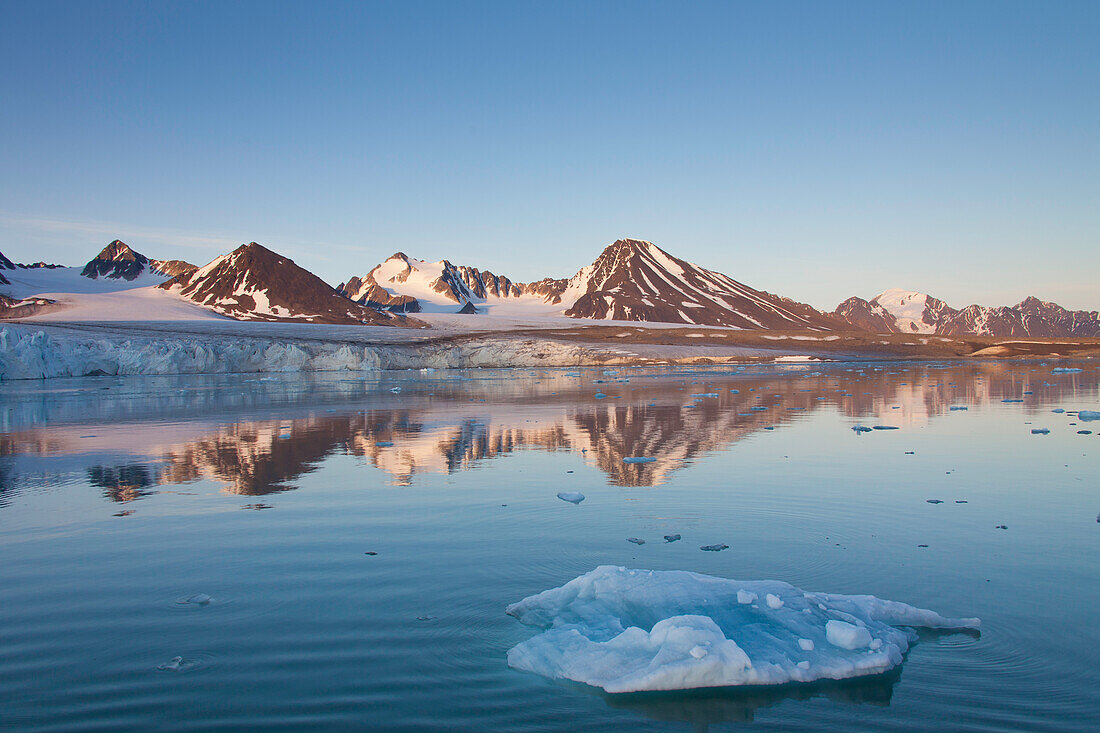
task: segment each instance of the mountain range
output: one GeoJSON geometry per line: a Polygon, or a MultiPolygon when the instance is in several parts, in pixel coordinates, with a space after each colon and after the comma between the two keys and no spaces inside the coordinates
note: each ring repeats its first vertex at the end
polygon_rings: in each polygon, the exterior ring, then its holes
{"type": "MultiPolygon", "coordinates": [[[[180,260],[152,260],[115,239],[78,272],[82,281],[117,282],[128,287],[155,286],[220,315],[240,320],[386,325],[419,327],[427,325],[403,314],[414,313],[490,314],[517,317],[556,317],[664,323],[755,330],[863,331],[904,334],[1063,337],[1100,337],[1100,312],[1072,311],[1032,296],[1013,306],[953,308],[928,294],[891,288],[868,300],[851,296],[830,313],[744,284],[725,275],[675,257],[650,242],[625,237],[608,246],[596,259],[569,278],[551,278],[525,283],[473,266],[420,260],[399,252],[360,275],[353,275],[334,289],[292,261],[256,243],[246,244],[200,268],[180,260]]],[[[0,254],[0,288],[21,270],[57,270],[58,265],[17,265],[0,254]]],[[[9,298],[5,309],[9,314],[17,311],[19,298],[9,298]]],[[[34,295],[69,291],[40,289],[34,295]]]]}

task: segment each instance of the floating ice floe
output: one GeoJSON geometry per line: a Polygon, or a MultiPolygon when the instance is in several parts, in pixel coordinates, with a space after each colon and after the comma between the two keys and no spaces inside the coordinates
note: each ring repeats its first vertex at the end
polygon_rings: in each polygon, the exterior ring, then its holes
{"type": "Polygon", "coordinates": [[[967,411],[969,407],[965,406],[950,406],[949,409],[951,411],[967,411]]]}
{"type": "Polygon", "coordinates": [[[1091,421],[1100,420],[1100,411],[1080,410],[1078,413],[1078,418],[1084,421],[1091,421]]]}
{"type": "Polygon", "coordinates": [[[851,428],[854,432],[858,433],[862,433],[871,432],[872,428],[861,425],[856,425],[851,428]]]}
{"type": "Polygon", "coordinates": [[[578,504],[585,500],[585,494],[578,492],[559,492],[556,497],[569,503],[578,504]]]}
{"type": "Polygon", "coordinates": [[[895,430],[900,429],[896,426],[880,425],[873,426],[873,430],[895,430]]]}
{"type": "Polygon", "coordinates": [[[630,537],[626,539],[629,542],[640,546],[645,544],[645,540],[640,538],[634,537],[630,537]]]}
{"type": "Polygon", "coordinates": [[[602,566],[563,585],[508,606],[507,613],[544,631],[508,651],[509,666],[551,678],[572,680],[616,693],[837,680],[883,673],[901,664],[908,648],[918,638],[912,628],[979,629],[979,618],[946,618],[935,612],[872,596],[807,593],[782,581],[737,581],[683,571],[632,570],[622,567],[602,566]]]}
{"type": "Polygon", "coordinates": [[[1040,434],[1045,435],[1050,433],[1050,430],[1047,428],[1031,428],[1031,434],[1035,435],[1040,434]]]}
{"type": "Polygon", "coordinates": [[[673,534],[671,535],[664,535],[664,539],[666,543],[670,543],[681,540],[681,534],[673,534]]]}
{"type": "Polygon", "coordinates": [[[1063,374],[1080,373],[1084,370],[1080,368],[1065,368],[1059,367],[1051,370],[1051,374],[1063,374]]]}
{"type": "Polygon", "coordinates": [[[629,464],[634,464],[651,463],[657,460],[655,457],[624,457],[622,462],[629,464]]]}
{"type": "Polygon", "coordinates": [[[701,550],[711,552],[716,552],[728,549],[728,545],[722,544],[713,544],[711,545],[705,545],[700,547],[701,550]]]}

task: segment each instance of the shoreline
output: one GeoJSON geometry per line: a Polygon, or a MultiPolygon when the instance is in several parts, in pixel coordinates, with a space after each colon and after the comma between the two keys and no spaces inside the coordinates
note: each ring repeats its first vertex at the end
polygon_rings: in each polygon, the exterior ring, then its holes
{"type": "Polygon", "coordinates": [[[1007,338],[799,331],[740,331],[712,328],[579,323],[575,326],[515,324],[512,328],[467,329],[444,327],[421,332],[404,329],[222,321],[212,322],[7,322],[0,324],[0,380],[135,374],[153,375],[333,371],[375,371],[395,369],[698,365],[774,362],[1048,358],[1078,359],[1100,357],[1100,338],[1007,338]]]}

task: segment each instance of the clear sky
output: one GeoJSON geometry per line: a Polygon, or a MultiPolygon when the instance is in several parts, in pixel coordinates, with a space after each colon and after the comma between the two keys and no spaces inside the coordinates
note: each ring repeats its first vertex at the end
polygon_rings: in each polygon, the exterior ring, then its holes
{"type": "Polygon", "coordinates": [[[149,256],[205,262],[245,241],[259,240],[334,284],[400,250],[417,257],[475,265],[521,280],[570,275],[622,235],[649,239],[672,253],[752,285],[830,309],[846,296],[897,287],[927,291],[953,305],[1015,303],[1030,293],[1076,308],[1100,308],[1100,2],[670,2],[112,3],[0,0],[0,250],[13,260],[81,264],[116,236],[149,256]]]}

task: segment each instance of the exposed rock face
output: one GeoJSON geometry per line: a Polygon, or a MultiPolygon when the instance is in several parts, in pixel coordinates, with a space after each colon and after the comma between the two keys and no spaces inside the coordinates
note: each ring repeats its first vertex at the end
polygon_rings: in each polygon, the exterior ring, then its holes
{"type": "Polygon", "coordinates": [[[12,270],[16,269],[16,265],[10,260],[5,257],[1,251],[0,254],[0,271],[5,270],[12,270]]]}
{"type": "Polygon", "coordinates": [[[239,320],[282,321],[339,324],[361,324],[424,327],[422,322],[390,315],[348,300],[324,282],[290,260],[255,243],[249,243],[191,273],[175,278],[159,286],[226,316],[239,320]]]}
{"type": "Polygon", "coordinates": [[[149,261],[153,271],[164,276],[171,278],[177,277],[181,275],[190,275],[199,268],[197,266],[182,260],[159,260],[153,259],[149,261]]]}
{"type": "Polygon", "coordinates": [[[1096,311],[1070,311],[1058,305],[1030,297],[1015,306],[986,307],[974,304],[957,311],[939,300],[925,294],[899,290],[888,290],[869,301],[856,297],[850,298],[839,305],[833,314],[857,328],[880,333],[924,333],[948,336],[962,336],[971,335],[1009,337],[1031,336],[1036,337],[1100,336],[1100,314],[1096,311]]]}
{"type": "Polygon", "coordinates": [[[673,257],[651,243],[632,239],[622,239],[609,246],[592,265],[583,268],[572,278],[560,296],[563,302],[574,301],[564,314],[572,317],[724,326],[743,329],[843,329],[844,323],[807,305],[749,287],[726,276],[673,257]]]}
{"type": "Polygon", "coordinates": [[[55,310],[56,301],[39,297],[33,297],[20,300],[0,295],[0,320],[7,320],[23,318],[46,311],[55,310]]]}
{"type": "Polygon", "coordinates": [[[150,260],[142,254],[138,253],[121,241],[116,239],[109,244],[94,258],[86,264],[80,275],[93,279],[104,277],[132,281],[145,272],[150,265],[150,260]]]}
{"type": "Polygon", "coordinates": [[[465,305],[456,313],[461,314],[478,314],[480,311],[474,306],[472,302],[467,301],[465,305]]]}
{"type": "Polygon", "coordinates": [[[878,333],[889,333],[896,332],[896,325],[894,317],[880,305],[872,303],[856,296],[854,296],[840,303],[833,314],[850,324],[857,329],[878,333]]]}

